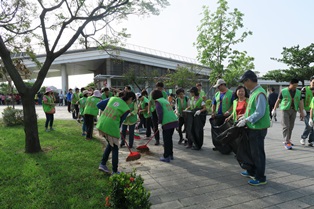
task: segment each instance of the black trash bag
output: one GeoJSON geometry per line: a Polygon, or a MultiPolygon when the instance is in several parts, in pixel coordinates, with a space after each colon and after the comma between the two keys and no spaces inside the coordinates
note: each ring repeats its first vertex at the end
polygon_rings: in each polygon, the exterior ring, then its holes
{"type": "Polygon", "coordinates": [[[211,127],[212,142],[215,147],[220,153],[225,154],[230,154],[232,150],[231,146],[228,144],[222,144],[221,141],[217,140],[217,137],[223,132],[232,126],[232,122],[231,121],[225,122],[225,117],[222,115],[218,115],[213,118],[210,118],[209,121],[211,125],[212,129],[211,127]]]}
{"type": "Polygon", "coordinates": [[[252,158],[249,142],[249,139],[245,130],[246,129],[241,129],[241,135],[239,138],[239,142],[237,151],[236,158],[241,168],[245,169],[246,170],[253,170],[254,166],[254,164],[252,158]]]}
{"type": "Polygon", "coordinates": [[[200,115],[194,116],[196,111],[199,109],[194,109],[196,110],[188,111],[183,111],[184,119],[185,119],[186,129],[187,138],[190,139],[193,143],[196,149],[201,149],[204,139],[204,128],[206,121],[207,112],[202,112],[200,115]]]}
{"type": "Polygon", "coordinates": [[[234,153],[237,154],[237,151],[239,143],[241,139],[242,133],[242,129],[245,129],[242,127],[237,127],[236,124],[233,124],[231,127],[224,131],[220,134],[217,136],[216,141],[218,141],[223,145],[228,144],[231,148],[234,153]]]}

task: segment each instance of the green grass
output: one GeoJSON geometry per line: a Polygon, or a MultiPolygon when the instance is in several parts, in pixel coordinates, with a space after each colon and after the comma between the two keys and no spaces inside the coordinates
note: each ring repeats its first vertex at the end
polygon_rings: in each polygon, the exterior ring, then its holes
{"type": "Polygon", "coordinates": [[[25,153],[25,140],[23,126],[13,127],[6,127],[0,126],[0,199],[1,204],[0,208],[54,208],[100,208],[104,207],[109,175],[108,177],[97,170],[103,151],[103,145],[97,140],[87,141],[81,135],[81,126],[74,121],[66,120],[54,120],[55,131],[49,132],[44,132],[44,120],[39,120],[38,122],[40,141],[43,152],[32,154],[25,153]]]}

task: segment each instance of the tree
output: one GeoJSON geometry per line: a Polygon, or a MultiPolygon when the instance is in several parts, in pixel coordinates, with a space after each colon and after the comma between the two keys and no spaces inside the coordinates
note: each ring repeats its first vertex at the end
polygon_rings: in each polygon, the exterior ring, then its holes
{"type": "Polygon", "coordinates": [[[0,28],[1,28],[0,39],[0,56],[7,72],[14,83],[23,100],[23,111],[25,124],[24,128],[25,136],[25,151],[28,153],[40,152],[41,148],[38,134],[37,119],[35,110],[34,97],[40,88],[53,61],[64,53],[75,43],[81,43],[87,48],[91,40],[95,41],[105,47],[109,45],[116,44],[123,38],[128,37],[124,28],[120,31],[115,30],[112,24],[125,19],[132,14],[144,16],[149,14],[158,15],[161,8],[169,5],[167,0],[102,0],[95,1],[89,0],[56,0],[52,1],[32,0],[13,0],[9,1],[1,1],[0,28]],[[14,65],[12,57],[24,58],[26,52],[27,58],[31,59],[37,64],[39,71],[36,81],[31,87],[25,85],[20,75],[14,65]],[[45,59],[43,63],[39,63],[36,59],[33,48],[34,45],[44,48],[45,52],[45,59]],[[100,38],[95,35],[100,32],[103,34],[100,38]]]}
{"type": "Polygon", "coordinates": [[[193,44],[197,47],[198,54],[197,59],[204,65],[210,67],[212,70],[209,77],[210,83],[214,84],[217,78],[224,78],[227,72],[238,71],[235,75],[240,75],[246,70],[253,69],[254,65],[249,63],[253,62],[254,58],[247,56],[247,52],[240,52],[232,48],[243,41],[248,35],[252,35],[252,31],[244,31],[239,35],[237,35],[237,31],[244,27],[243,23],[243,14],[237,9],[232,10],[234,11],[228,13],[229,8],[226,0],[218,0],[218,7],[215,13],[210,13],[208,6],[203,6],[203,14],[204,16],[198,29],[199,34],[196,43],[193,44]]]}
{"type": "Polygon", "coordinates": [[[302,86],[304,86],[304,81],[309,79],[310,77],[314,75],[314,44],[312,43],[311,45],[304,48],[300,49],[299,45],[288,48],[284,47],[282,53],[282,58],[270,58],[273,60],[286,64],[288,67],[288,69],[279,69],[270,71],[263,76],[264,80],[265,79],[280,81],[285,81],[289,82],[291,79],[295,78],[302,82],[302,86]]]}
{"type": "Polygon", "coordinates": [[[178,66],[176,70],[173,72],[169,73],[164,77],[168,78],[164,80],[166,86],[172,87],[176,87],[185,88],[183,89],[189,88],[195,85],[198,81],[199,76],[197,75],[198,73],[198,71],[196,67],[190,66],[178,66]]]}

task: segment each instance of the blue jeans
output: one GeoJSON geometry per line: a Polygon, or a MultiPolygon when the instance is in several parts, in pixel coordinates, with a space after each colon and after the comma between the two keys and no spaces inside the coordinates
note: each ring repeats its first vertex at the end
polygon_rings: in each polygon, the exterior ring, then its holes
{"type": "Polygon", "coordinates": [[[306,116],[304,118],[305,128],[303,134],[301,136],[302,139],[306,139],[308,136],[309,138],[308,142],[311,143],[309,142],[314,142],[314,137],[313,128],[309,126],[309,124],[310,112],[307,112],[306,116]]]}
{"type": "Polygon", "coordinates": [[[114,144],[114,147],[112,147],[109,143],[109,141],[107,145],[107,146],[103,154],[102,160],[101,163],[102,165],[106,165],[107,162],[110,154],[112,150],[112,168],[113,172],[117,172],[118,166],[118,150],[119,150],[118,146],[114,144]]]}
{"type": "Polygon", "coordinates": [[[124,139],[126,139],[126,132],[128,126],[129,128],[129,147],[132,148],[133,146],[134,138],[134,134],[135,124],[131,125],[124,125],[123,123],[122,128],[122,130],[121,143],[119,144],[124,145],[125,143],[124,139]]]}
{"type": "Polygon", "coordinates": [[[256,180],[262,181],[266,181],[265,171],[266,161],[266,157],[264,147],[264,140],[266,136],[267,132],[267,129],[259,130],[248,129],[248,133],[247,131],[248,136],[251,153],[253,162],[254,162],[254,167],[250,170],[246,171],[251,175],[254,176],[256,180]]]}

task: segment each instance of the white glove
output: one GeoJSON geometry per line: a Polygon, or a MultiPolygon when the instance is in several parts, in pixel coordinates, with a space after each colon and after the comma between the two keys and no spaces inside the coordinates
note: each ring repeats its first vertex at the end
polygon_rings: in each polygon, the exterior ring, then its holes
{"type": "Polygon", "coordinates": [[[245,126],[247,121],[245,120],[247,119],[243,119],[239,121],[236,126],[239,127],[244,127],[245,126]]]}
{"type": "Polygon", "coordinates": [[[243,114],[242,116],[238,118],[238,121],[240,121],[246,118],[245,117],[243,114]]]}
{"type": "Polygon", "coordinates": [[[162,131],[162,124],[158,124],[158,130],[161,131],[162,131]]]}
{"type": "Polygon", "coordinates": [[[308,125],[312,127],[313,127],[313,120],[311,119],[309,119],[309,124],[308,125]]]}
{"type": "Polygon", "coordinates": [[[194,117],[201,114],[201,110],[197,110],[194,115],[194,117]]]}
{"type": "Polygon", "coordinates": [[[276,110],[274,108],[271,113],[272,116],[275,117],[276,117],[276,110]]]}

